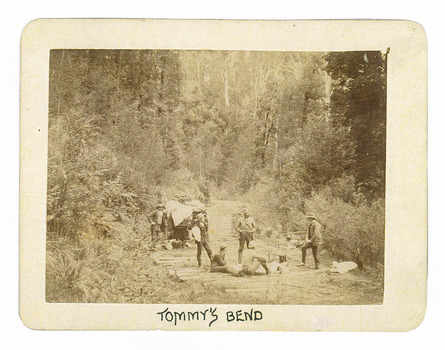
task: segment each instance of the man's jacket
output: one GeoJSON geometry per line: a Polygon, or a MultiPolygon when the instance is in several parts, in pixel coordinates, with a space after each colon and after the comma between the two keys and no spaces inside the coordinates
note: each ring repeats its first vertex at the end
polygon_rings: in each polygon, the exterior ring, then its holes
{"type": "Polygon", "coordinates": [[[208,234],[207,227],[205,223],[199,220],[196,222],[195,222],[193,226],[195,226],[199,228],[200,230],[200,234],[201,238],[200,240],[201,242],[207,240],[208,240],[208,234]]]}
{"type": "Polygon", "coordinates": [[[156,225],[162,225],[164,222],[165,224],[165,219],[166,215],[164,211],[156,210],[155,210],[148,215],[149,220],[155,224],[156,225]]]}
{"type": "Polygon", "coordinates": [[[250,217],[246,218],[242,217],[238,220],[236,227],[236,228],[238,231],[239,232],[246,232],[250,233],[256,230],[256,228],[255,221],[250,217]]]}
{"type": "Polygon", "coordinates": [[[227,264],[226,260],[224,255],[220,253],[218,253],[214,255],[211,262],[211,266],[226,266],[227,264]]]}
{"type": "Polygon", "coordinates": [[[313,220],[310,224],[306,235],[306,239],[310,241],[312,244],[316,246],[322,244],[323,240],[321,230],[322,232],[322,227],[320,223],[316,220],[313,220]]]}

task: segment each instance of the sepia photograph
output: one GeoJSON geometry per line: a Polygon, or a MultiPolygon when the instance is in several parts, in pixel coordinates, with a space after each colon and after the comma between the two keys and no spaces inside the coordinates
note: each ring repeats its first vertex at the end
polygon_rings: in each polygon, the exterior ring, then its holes
{"type": "Polygon", "coordinates": [[[50,50],[49,73],[46,300],[51,303],[296,304],[382,304],[384,287],[386,110],[386,65],[389,58],[390,47],[384,51],[308,52],[213,51],[201,50],[50,50]]]}
{"type": "Polygon", "coordinates": [[[405,21],[320,21],[70,20],[34,20],[24,30],[22,38],[21,101],[20,244],[20,313],[24,324],[33,329],[103,329],[343,331],[410,330],[422,321],[426,306],[426,41],[421,25],[405,21]]]}

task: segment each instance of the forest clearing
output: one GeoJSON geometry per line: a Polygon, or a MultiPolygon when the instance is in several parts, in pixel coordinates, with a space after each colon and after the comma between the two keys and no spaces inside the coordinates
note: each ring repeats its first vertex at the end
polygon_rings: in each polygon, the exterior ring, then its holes
{"type": "Polygon", "coordinates": [[[316,52],[183,51],[165,50],[51,50],[49,91],[46,302],[121,303],[232,303],[257,304],[382,304],[384,291],[386,138],[386,63],[389,51],[316,52]],[[207,210],[209,243],[213,252],[217,252],[221,243],[227,244],[227,263],[236,264],[239,238],[234,226],[246,206],[259,227],[254,239],[269,247],[286,246],[289,270],[282,274],[237,277],[220,273],[209,273],[210,263],[204,251],[202,267],[198,267],[195,242],[165,250],[160,244],[153,250],[150,214],[159,204],[164,205],[172,200],[203,202],[207,210]],[[312,251],[308,251],[306,267],[297,266],[302,259],[302,250],[286,242],[289,234],[309,231],[305,218],[309,212],[316,216],[325,242],[319,252],[320,270],[314,270],[312,251]],[[333,262],[357,261],[358,252],[364,267],[342,274],[328,272],[333,262]]]}
{"type": "MultiPolygon", "coordinates": [[[[236,277],[226,274],[209,272],[210,264],[209,259],[204,259],[203,267],[199,268],[196,261],[196,246],[167,250],[160,245],[157,251],[152,251],[146,235],[138,235],[132,234],[123,247],[108,246],[108,253],[103,255],[102,265],[98,265],[93,269],[73,269],[73,276],[76,281],[74,286],[79,292],[66,299],[59,299],[61,290],[50,290],[47,296],[47,301],[58,302],[179,303],[204,303],[287,304],[351,305],[358,304],[381,304],[383,296],[383,265],[376,269],[355,270],[345,274],[331,273],[329,269],[333,260],[328,252],[321,255],[321,270],[314,270],[311,262],[305,267],[297,267],[297,262],[301,260],[301,250],[294,247],[288,250],[289,270],[283,274],[236,277]],[[99,287],[91,292],[87,292],[93,283],[99,287]]],[[[232,215],[240,206],[240,202],[226,201],[216,201],[208,210],[211,228],[210,243],[211,247],[216,249],[221,242],[228,242],[227,255],[228,263],[235,264],[238,247],[238,238],[232,227],[232,215]]]]}

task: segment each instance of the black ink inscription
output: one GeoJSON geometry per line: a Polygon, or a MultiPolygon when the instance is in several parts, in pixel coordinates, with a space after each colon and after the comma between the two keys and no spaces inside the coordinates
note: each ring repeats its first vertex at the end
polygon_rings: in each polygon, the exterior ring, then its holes
{"type": "Polygon", "coordinates": [[[249,311],[238,310],[236,311],[230,311],[226,312],[227,322],[237,321],[238,322],[253,321],[257,321],[262,320],[263,316],[261,311],[255,311],[252,309],[249,311]]]}
{"type": "Polygon", "coordinates": [[[184,312],[170,311],[169,308],[157,313],[159,315],[162,322],[166,321],[167,322],[172,323],[176,326],[178,322],[201,321],[209,321],[209,327],[219,318],[216,312],[218,308],[210,308],[203,311],[188,312],[184,312]]]}

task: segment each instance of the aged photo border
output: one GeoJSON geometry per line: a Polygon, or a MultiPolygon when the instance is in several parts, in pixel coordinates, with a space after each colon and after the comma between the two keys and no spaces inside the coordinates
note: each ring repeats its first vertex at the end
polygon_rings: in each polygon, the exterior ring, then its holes
{"type": "MultiPolygon", "coordinates": [[[[426,39],[423,29],[418,24],[404,21],[226,21],[127,20],[38,20],[25,27],[22,39],[21,94],[20,257],[20,308],[22,320],[28,327],[43,329],[179,329],[208,330],[208,323],[176,326],[160,321],[156,314],[165,309],[167,305],[89,304],[45,304],[44,274],[45,258],[46,206],[48,66],[49,50],[55,48],[152,49],[270,50],[279,51],[327,51],[384,50],[392,48],[388,68],[386,228],[385,293],[383,305],[363,306],[304,306],[290,305],[276,306],[262,305],[263,321],[255,323],[239,323],[215,322],[211,329],[223,330],[408,330],[417,326],[423,318],[426,302],[426,62],[426,39]]],[[[210,305],[217,308],[221,315],[226,311],[245,307],[230,305],[210,305]]],[[[168,306],[172,309],[187,311],[197,307],[192,305],[168,306]]]]}

